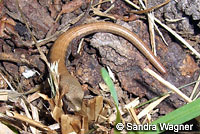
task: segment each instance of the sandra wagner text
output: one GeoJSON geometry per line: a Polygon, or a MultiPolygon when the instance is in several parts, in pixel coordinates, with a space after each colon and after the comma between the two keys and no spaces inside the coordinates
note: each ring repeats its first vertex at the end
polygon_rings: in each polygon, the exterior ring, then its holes
{"type": "Polygon", "coordinates": [[[160,129],[162,131],[164,130],[169,131],[167,130],[176,132],[183,131],[191,131],[193,126],[193,124],[186,124],[182,125],[182,124],[177,125],[166,123],[158,123],[158,125],[149,124],[139,125],[134,124],[130,123],[127,123],[126,126],[126,130],[131,131],[156,131],[158,129],[160,129]],[[160,128],[157,128],[158,127],[160,128]]]}

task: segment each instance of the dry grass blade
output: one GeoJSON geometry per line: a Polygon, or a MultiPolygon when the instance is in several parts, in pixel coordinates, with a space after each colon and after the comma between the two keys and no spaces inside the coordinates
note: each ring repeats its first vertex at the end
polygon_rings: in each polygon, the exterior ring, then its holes
{"type": "Polygon", "coordinates": [[[132,117],[135,123],[139,125],[140,124],[141,124],[137,115],[136,114],[135,110],[132,108],[129,109],[129,110],[132,117]]]}
{"type": "Polygon", "coordinates": [[[198,52],[187,42],[179,35],[169,27],[161,22],[161,21],[156,18],[153,19],[155,19],[155,23],[156,22],[159,24],[173,35],[182,43],[189,49],[199,58],[200,58],[200,53],[198,52]]]}
{"type": "Polygon", "coordinates": [[[162,33],[159,29],[157,25],[154,23],[154,26],[158,33],[162,39],[166,46],[169,46],[162,33]]]}
{"type": "Polygon", "coordinates": [[[157,106],[157,105],[161,103],[161,101],[162,101],[170,95],[168,94],[155,101],[150,104],[145,108],[138,114],[138,119],[142,119],[141,118],[146,115],[157,106]]]}
{"type": "MultiPolygon", "coordinates": [[[[154,25],[155,25],[154,20],[154,15],[152,11],[151,13],[147,13],[148,20],[149,26],[150,39],[152,48],[152,50],[155,56],[157,55],[156,52],[155,36],[154,25]]],[[[146,9],[146,7],[142,0],[139,0],[140,3],[143,9],[146,9]]]]}
{"type": "Polygon", "coordinates": [[[12,91],[16,91],[15,90],[7,79],[0,73],[1,76],[6,82],[12,91]]]}
{"type": "Polygon", "coordinates": [[[106,13],[102,12],[96,8],[92,7],[93,13],[99,16],[107,17],[112,19],[115,20],[117,19],[113,16],[106,13]]]}
{"type": "Polygon", "coordinates": [[[7,101],[8,99],[8,92],[4,92],[0,91],[0,101],[7,101]]]}
{"type": "Polygon", "coordinates": [[[126,105],[125,106],[125,107],[128,111],[136,124],[141,124],[138,118],[134,109],[140,102],[139,101],[139,97],[133,100],[133,101],[126,105]]]}
{"type": "Polygon", "coordinates": [[[0,100],[3,101],[8,101],[9,100],[14,102],[16,99],[17,98],[23,95],[23,93],[17,93],[19,92],[9,90],[1,89],[0,92],[0,100]]]}
{"type": "Polygon", "coordinates": [[[190,97],[190,99],[193,99],[194,95],[195,94],[200,83],[199,79],[200,81],[200,74],[194,88],[190,97]]]}
{"type": "Polygon", "coordinates": [[[167,81],[165,80],[160,76],[152,70],[148,68],[145,68],[144,70],[154,77],[163,84],[169,88],[174,92],[176,93],[181,97],[187,102],[190,103],[188,102],[192,102],[192,100],[183,93],[177,88],[173,85],[167,81]]]}
{"type": "Polygon", "coordinates": [[[139,9],[141,8],[132,2],[133,1],[127,0],[123,0],[132,6],[137,9],[139,9]]]}
{"type": "Polygon", "coordinates": [[[83,43],[84,39],[83,37],[80,41],[79,46],[78,44],[77,54],[80,54],[81,50],[82,47],[83,49],[83,43]]]}
{"type": "Polygon", "coordinates": [[[138,97],[131,102],[125,105],[126,110],[127,109],[130,109],[132,107],[133,108],[137,106],[140,102],[139,101],[139,97],[138,97]]]}
{"type": "MultiPolygon", "coordinates": [[[[32,117],[27,106],[26,105],[23,99],[21,99],[21,105],[23,108],[27,117],[31,119],[32,119],[32,117]]],[[[35,127],[30,126],[30,129],[33,134],[37,133],[35,132],[37,131],[35,127]]]]}
{"type": "MultiPolygon", "coordinates": [[[[38,109],[34,106],[31,104],[30,103],[30,107],[32,112],[32,116],[33,120],[40,122],[39,121],[39,116],[38,109]]],[[[35,129],[34,130],[34,134],[39,134],[39,130],[35,129]]]]}
{"type": "MultiPolygon", "coordinates": [[[[94,14],[96,14],[96,15],[110,18],[114,20],[116,20],[116,18],[112,15],[108,14],[109,11],[113,8],[114,8],[114,5],[112,0],[106,0],[104,1],[100,1],[100,2],[96,4],[91,7],[94,14]],[[110,2],[111,4],[111,6],[105,11],[104,12],[100,11],[100,8],[99,8],[101,4],[106,3],[106,2],[110,2]]],[[[98,18],[97,16],[96,19],[98,18]]]]}
{"type": "Polygon", "coordinates": [[[176,19],[165,19],[167,22],[172,23],[184,20],[185,19],[187,18],[178,18],[176,19]]]}
{"type": "Polygon", "coordinates": [[[105,11],[104,12],[104,13],[108,13],[113,7],[114,9],[114,3],[113,5],[114,1],[112,0],[110,0],[111,4],[111,6],[105,11]]]}
{"type": "Polygon", "coordinates": [[[195,97],[193,100],[196,100],[200,95],[200,91],[195,97]]]}
{"type": "Polygon", "coordinates": [[[48,78],[48,81],[51,88],[52,94],[54,96],[57,94],[59,97],[59,92],[60,94],[59,89],[59,78],[60,80],[59,75],[58,68],[58,64],[59,60],[58,62],[51,63],[49,67],[49,69],[50,75],[49,73],[50,78],[48,78]]]}
{"type": "Polygon", "coordinates": [[[154,16],[153,11],[152,13],[148,13],[148,20],[149,26],[150,38],[152,49],[153,52],[156,57],[157,55],[156,50],[155,37],[154,22],[154,16]]]}
{"type": "Polygon", "coordinates": [[[151,115],[152,115],[159,112],[159,109],[155,109],[155,110],[150,111],[150,113],[147,113],[147,115],[143,121],[142,124],[144,124],[149,123],[149,125],[152,121],[151,115]]]}
{"type": "Polygon", "coordinates": [[[108,71],[108,73],[110,77],[113,81],[114,82],[116,82],[116,79],[114,74],[111,70],[109,66],[106,66],[106,67],[108,71]]]}
{"type": "Polygon", "coordinates": [[[15,134],[11,129],[4,124],[0,122],[0,133],[3,134],[15,134]]]}
{"type": "Polygon", "coordinates": [[[27,123],[31,125],[39,128],[53,134],[56,134],[57,132],[52,130],[47,126],[46,126],[43,124],[37,121],[31,119],[26,116],[22,115],[21,115],[15,112],[8,112],[9,116],[22,121],[27,123]]]}
{"type": "MultiPolygon", "coordinates": [[[[161,22],[161,21],[154,17],[154,21],[158,23],[159,24],[173,35],[182,43],[187,47],[189,48],[187,49],[190,49],[199,59],[200,57],[200,53],[198,52],[187,42],[179,35],[169,27],[161,22]]],[[[131,2],[132,1],[126,0],[125,0],[128,4],[132,5],[134,8],[139,9],[141,8],[139,7],[131,2]]]]}
{"type": "MultiPolygon", "coordinates": [[[[151,13],[147,13],[148,20],[149,26],[150,38],[152,49],[153,52],[156,57],[157,55],[156,51],[155,36],[155,28],[161,37],[164,43],[168,46],[168,45],[165,39],[155,23],[154,19],[155,17],[152,11],[151,13]]],[[[157,7],[155,8],[158,8],[165,5],[166,4],[171,0],[167,0],[167,1],[162,4],[161,4],[157,7]]],[[[141,0],[140,1],[142,4],[144,9],[146,9],[146,8],[142,2],[141,0]]]]}

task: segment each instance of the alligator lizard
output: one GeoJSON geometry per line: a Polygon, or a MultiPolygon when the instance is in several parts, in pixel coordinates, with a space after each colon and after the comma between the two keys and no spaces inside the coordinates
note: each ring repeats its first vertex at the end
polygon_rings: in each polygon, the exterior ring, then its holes
{"type": "Polygon", "coordinates": [[[67,99],[75,106],[75,110],[78,111],[81,109],[81,104],[84,93],[80,84],[76,78],[70,75],[66,68],[65,62],[67,49],[71,41],[77,37],[81,37],[97,32],[107,32],[112,33],[116,35],[118,35],[126,39],[139,49],[139,51],[143,53],[146,58],[151,62],[158,71],[162,73],[166,73],[166,71],[162,64],[159,61],[153,54],[146,44],[134,33],[129,30],[128,29],[116,24],[108,22],[96,22],[94,23],[86,24],[74,27],[67,31],[58,38],[52,47],[50,51],[50,62],[52,62],[59,61],[58,66],[58,71],[60,75],[60,85],[61,89],[64,88],[68,88],[68,92],[66,95],[67,99]]]}

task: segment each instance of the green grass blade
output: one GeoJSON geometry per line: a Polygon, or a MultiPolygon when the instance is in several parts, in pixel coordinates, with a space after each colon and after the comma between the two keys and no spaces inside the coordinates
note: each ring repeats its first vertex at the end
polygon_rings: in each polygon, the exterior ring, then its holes
{"type": "MultiPolygon", "coordinates": [[[[200,98],[196,100],[179,108],[163,117],[159,118],[159,119],[152,122],[152,124],[158,125],[156,124],[161,123],[177,124],[181,124],[186,122],[194,118],[195,118],[200,115],[200,98]]],[[[161,130],[157,131],[160,132],[161,132],[161,130]]]]}
{"type": "Polygon", "coordinates": [[[118,108],[119,101],[118,103],[118,100],[117,93],[115,88],[114,85],[113,81],[111,80],[108,73],[105,68],[101,68],[101,74],[103,78],[103,79],[109,88],[111,93],[112,98],[113,96],[114,101],[118,108]]]}
{"type": "MultiPolygon", "coordinates": [[[[121,123],[121,117],[120,112],[117,106],[116,107],[117,111],[115,125],[113,126],[116,126],[116,124],[121,123]]],[[[120,130],[119,132],[115,127],[114,132],[114,134],[120,134],[120,130]]]]}
{"type": "MultiPolygon", "coordinates": [[[[115,89],[113,81],[111,80],[109,75],[105,68],[101,68],[101,74],[104,81],[106,83],[110,90],[112,98],[114,99],[115,105],[117,110],[116,117],[115,126],[116,124],[121,122],[121,117],[120,112],[118,108],[119,103],[118,100],[116,89],[115,89]]],[[[120,134],[120,131],[119,131],[115,129],[114,130],[114,134],[120,134]]]]}
{"type": "MultiPolygon", "coordinates": [[[[152,122],[151,125],[157,125],[157,131],[131,131],[127,133],[130,134],[141,134],[146,133],[144,134],[160,133],[164,131],[165,130],[161,130],[159,126],[160,123],[164,123],[167,124],[167,123],[176,125],[178,124],[182,124],[200,115],[200,99],[198,99],[194,101],[181,107],[166,115],[152,122]]],[[[117,116],[116,123],[117,123],[121,122],[120,118],[120,114],[118,108],[118,103],[119,105],[117,94],[113,83],[109,76],[109,75],[105,68],[102,68],[101,71],[102,76],[105,82],[109,88],[112,96],[116,105],[117,111],[117,116]]],[[[120,133],[117,131],[115,131],[115,133],[120,133]]]]}
{"type": "Polygon", "coordinates": [[[190,120],[195,118],[200,115],[200,98],[196,100],[177,109],[172,112],[171,112],[164,116],[152,122],[151,125],[157,125],[157,129],[156,133],[155,131],[144,131],[146,132],[142,131],[134,132],[133,131],[128,133],[130,134],[134,134],[135,133],[142,134],[146,133],[144,134],[160,133],[165,131],[166,130],[161,130],[159,126],[161,126],[158,124],[163,123],[167,124],[167,123],[176,125],[185,123],[186,122],[190,120]]]}

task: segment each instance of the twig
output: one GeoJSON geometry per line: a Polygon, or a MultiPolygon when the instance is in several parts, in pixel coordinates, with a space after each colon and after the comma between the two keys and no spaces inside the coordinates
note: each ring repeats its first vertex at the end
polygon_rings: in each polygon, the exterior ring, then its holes
{"type": "MultiPolygon", "coordinates": [[[[129,11],[132,13],[140,14],[147,13],[153,11],[153,10],[161,7],[165,5],[171,1],[172,0],[166,0],[165,2],[150,8],[144,10],[138,11],[129,11]]],[[[137,9],[137,8],[136,7],[136,9],[137,9]]]]}
{"type": "Polygon", "coordinates": [[[88,3],[90,4],[88,5],[86,10],[83,15],[77,22],[72,25],[72,27],[75,27],[79,25],[85,21],[89,14],[91,7],[93,3],[93,0],[92,0],[88,3]]]}
{"type": "Polygon", "coordinates": [[[166,86],[176,93],[181,97],[187,102],[190,103],[188,102],[192,102],[192,100],[183,93],[177,88],[173,85],[167,81],[165,80],[160,76],[156,73],[150,69],[149,68],[145,68],[144,70],[154,77],[164,85],[166,86]]]}
{"type": "Polygon", "coordinates": [[[31,31],[31,30],[27,22],[21,9],[19,5],[19,1],[17,0],[16,1],[16,3],[21,16],[23,21],[24,21],[25,24],[28,30],[31,35],[32,39],[36,45],[37,48],[39,53],[40,53],[40,56],[42,60],[46,63],[48,67],[50,67],[49,63],[46,57],[42,51],[39,45],[38,44],[36,39],[31,31]]]}
{"type": "MultiPolygon", "coordinates": [[[[48,43],[52,41],[55,41],[57,38],[59,36],[63,33],[67,31],[70,27],[70,26],[75,24],[83,17],[85,13],[83,13],[81,14],[70,22],[70,23],[65,26],[60,31],[56,31],[55,34],[52,35],[44,39],[38,40],[37,43],[39,47],[48,43]]],[[[36,44],[35,43],[34,41],[32,45],[36,44]]]]}
{"type": "Polygon", "coordinates": [[[30,63],[29,61],[25,59],[21,59],[16,56],[15,54],[11,53],[5,53],[1,52],[0,55],[0,61],[7,61],[15,63],[19,65],[24,65],[22,64],[29,66],[30,67],[37,68],[37,67],[34,63],[30,63]]]}
{"type": "Polygon", "coordinates": [[[54,134],[58,133],[56,131],[52,130],[47,126],[46,126],[39,122],[31,119],[26,116],[18,114],[19,113],[13,112],[9,112],[9,114],[8,112],[9,116],[14,118],[25,122],[28,123],[33,126],[37,127],[50,133],[54,134]]]}

